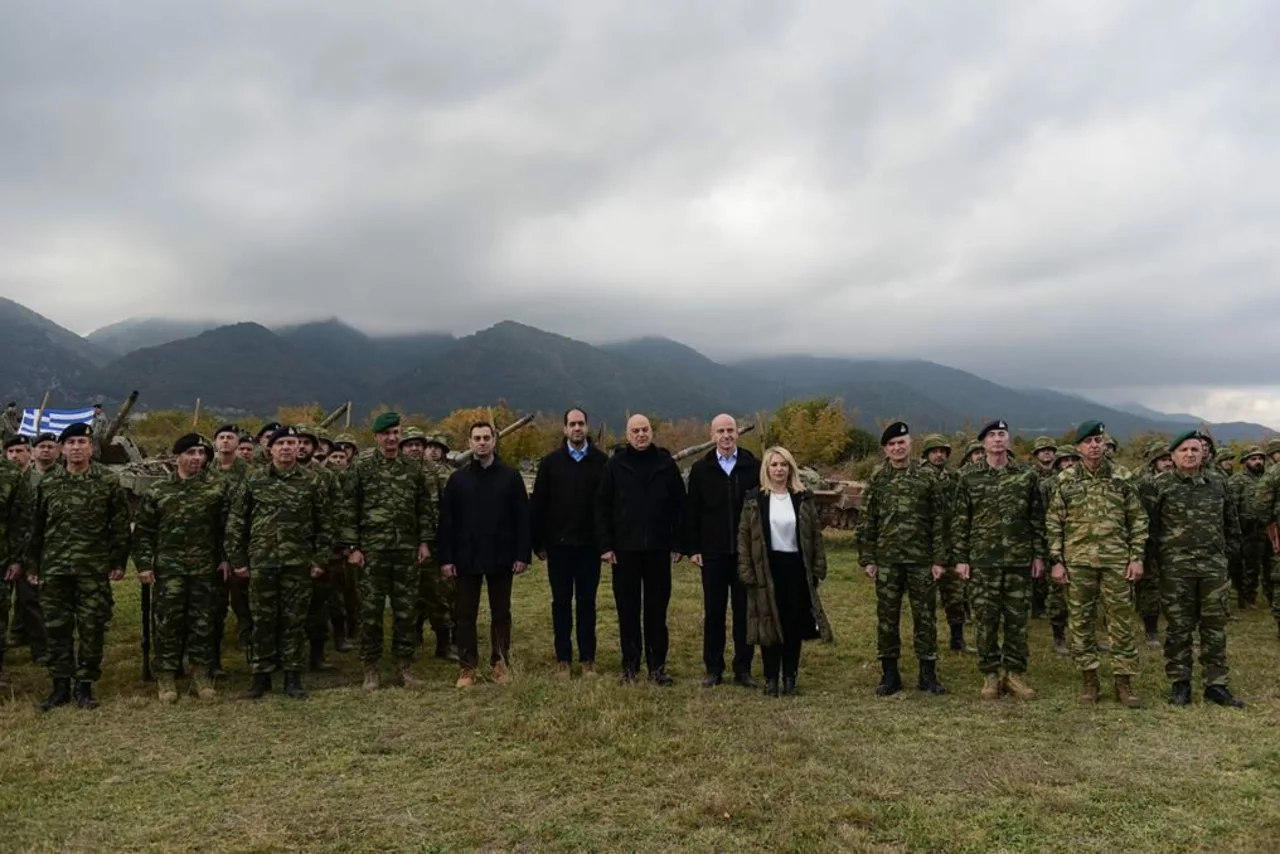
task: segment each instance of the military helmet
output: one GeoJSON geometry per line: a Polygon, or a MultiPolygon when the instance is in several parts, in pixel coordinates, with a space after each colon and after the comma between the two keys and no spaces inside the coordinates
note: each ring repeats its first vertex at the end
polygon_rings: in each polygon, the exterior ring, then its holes
{"type": "Polygon", "coordinates": [[[318,443],[319,435],[318,430],[312,425],[295,425],[294,430],[299,438],[306,437],[310,438],[314,443],[318,443]]]}
{"type": "Polygon", "coordinates": [[[348,447],[352,449],[358,449],[358,447],[353,434],[345,433],[337,435],[332,442],[335,447],[348,447]]]}
{"type": "Polygon", "coordinates": [[[1163,457],[1172,455],[1166,443],[1160,442],[1153,442],[1146,450],[1144,457],[1145,462],[1149,465],[1153,464],[1163,457]]]}
{"type": "Polygon", "coordinates": [[[932,450],[941,449],[945,449],[950,454],[952,450],[950,443],[940,434],[933,433],[927,435],[923,438],[922,449],[922,457],[927,456],[932,450]]]}
{"type": "Polygon", "coordinates": [[[1047,436],[1040,436],[1035,439],[1033,445],[1033,454],[1043,450],[1057,450],[1055,440],[1047,436]]]}
{"type": "Polygon", "coordinates": [[[1214,458],[1216,462],[1234,461],[1236,459],[1236,455],[1229,447],[1224,447],[1215,451],[1214,458]]]}
{"type": "Polygon", "coordinates": [[[1104,434],[1104,444],[1114,452],[1118,452],[1119,448],[1119,445],[1117,440],[1109,434],[1104,434]]]}
{"type": "Polygon", "coordinates": [[[1069,443],[1065,443],[1055,447],[1055,456],[1054,460],[1055,464],[1060,461],[1066,459],[1081,459],[1080,454],[1075,445],[1069,443]]]}
{"type": "Polygon", "coordinates": [[[419,428],[415,426],[408,426],[402,432],[399,444],[403,446],[408,443],[416,441],[426,444],[426,437],[424,432],[419,428]]]}
{"type": "Polygon", "coordinates": [[[1274,437],[1265,444],[1264,451],[1269,456],[1275,453],[1280,453],[1280,437],[1274,437]]]}
{"type": "Polygon", "coordinates": [[[981,442],[975,440],[969,443],[964,450],[964,459],[967,460],[975,451],[983,450],[984,446],[981,442]]]}
{"type": "Polygon", "coordinates": [[[448,440],[442,433],[437,432],[429,434],[425,437],[426,445],[430,446],[435,445],[439,446],[447,452],[450,450],[448,440]]]}
{"type": "Polygon", "coordinates": [[[1256,445],[1252,445],[1245,448],[1240,454],[1238,458],[1240,462],[1243,462],[1249,458],[1254,456],[1265,457],[1263,449],[1256,445]]]}

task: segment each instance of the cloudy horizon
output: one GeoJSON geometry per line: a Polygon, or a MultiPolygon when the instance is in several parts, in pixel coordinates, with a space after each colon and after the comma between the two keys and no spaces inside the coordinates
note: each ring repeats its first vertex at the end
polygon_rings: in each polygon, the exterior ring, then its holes
{"type": "Polygon", "coordinates": [[[1280,8],[1263,2],[956,3],[920,8],[887,3],[773,2],[710,5],[597,3],[361,4],[220,2],[181,6],[153,0],[108,9],[99,3],[18,4],[0,31],[0,193],[0,292],[80,334],[130,316],[251,320],[274,325],[334,315],[375,334],[433,329],[464,335],[507,318],[595,343],[653,334],[681,341],[718,360],[782,353],[931,359],[1012,386],[1074,390],[1100,401],[1280,426],[1280,256],[1273,233],[1278,216],[1280,93],[1273,84],[1280,8]]]}

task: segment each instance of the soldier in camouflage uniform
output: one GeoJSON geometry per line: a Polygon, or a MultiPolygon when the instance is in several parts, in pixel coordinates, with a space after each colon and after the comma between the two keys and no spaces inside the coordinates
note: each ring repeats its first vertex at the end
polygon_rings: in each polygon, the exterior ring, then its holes
{"type": "Polygon", "coordinates": [[[123,577],[129,549],[129,523],[127,497],[113,472],[92,461],[93,445],[92,429],[83,423],[68,426],[59,437],[66,463],[45,475],[38,485],[25,571],[31,583],[40,585],[40,601],[47,637],[48,665],[54,687],[41,706],[46,710],[71,702],[73,696],[80,708],[96,708],[92,685],[100,678],[104,639],[114,606],[110,583],[123,577]],[[75,647],[75,635],[79,636],[78,656],[75,647]]]}
{"type": "Polygon", "coordinates": [[[429,542],[434,538],[437,519],[422,467],[399,453],[400,417],[394,412],[380,414],[373,425],[377,446],[375,454],[359,459],[349,473],[342,539],[350,548],[349,564],[360,568],[360,587],[363,606],[361,648],[365,671],[363,689],[371,694],[380,687],[380,663],[383,652],[383,626],[385,605],[389,598],[393,615],[392,653],[395,658],[400,685],[408,687],[421,684],[411,671],[417,644],[413,635],[416,623],[420,565],[430,557],[429,542]]]}
{"type": "Polygon", "coordinates": [[[1053,581],[1068,589],[1070,647],[1077,667],[1081,670],[1084,687],[1078,701],[1085,706],[1098,703],[1100,658],[1095,630],[1100,601],[1108,616],[1116,700],[1130,708],[1140,708],[1142,702],[1132,690],[1131,679],[1138,671],[1138,655],[1130,611],[1130,584],[1143,576],[1142,562],[1148,531],[1148,520],[1136,487],[1115,475],[1110,462],[1105,459],[1104,424],[1094,421],[1080,424],[1074,442],[1081,456],[1081,463],[1061,473],[1053,487],[1045,520],[1053,581]]]}
{"type": "MultiPolygon", "coordinates": [[[[1162,646],[1159,636],[1160,592],[1159,585],[1159,567],[1153,543],[1149,538],[1144,559],[1144,575],[1134,586],[1135,608],[1143,621],[1147,646],[1154,649],[1162,646]]],[[[1138,489],[1149,519],[1154,495],[1154,481],[1159,475],[1173,467],[1173,460],[1166,443],[1156,442],[1149,447],[1145,456],[1146,466],[1141,476],[1137,478],[1138,489]]]]}
{"type": "Polygon", "coordinates": [[[965,449],[964,455],[960,462],[959,468],[962,470],[966,468],[975,465],[984,459],[985,452],[981,442],[974,441],[968,444],[965,449]]]}
{"type": "MultiPolygon", "coordinates": [[[[228,610],[235,614],[237,627],[237,643],[244,652],[247,661],[252,621],[248,597],[248,580],[227,572],[218,582],[213,609],[213,651],[208,666],[208,675],[215,679],[225,675],[222,665],[221,652],[228,610]]],[[[214,455],[207,468],[213,475],[222,479],[227,485],[229,500],[243,483],[250,470],[250,465],[239,452],[241,433],[235,424],[223,424],[214,433],[214,455]]]]}
{"type": "MultiPolygon", "coordinates": [[[[39,666],[47,666],[47,653],[46,634],[40,607],[38,587],[28,581],[26,574],[22,572],[14,583],[15,608],[12,629],[15,645],[29,644],[32,661],[39,666]]],[[[57,436],[50,433],[42,433],[34,439],[31,463],[26,471],[33,502],[38,484],[43,477],[57,466],[61,451],[57,436]]]]}
{"type": "Polygon", "coordinates": [[[1266,533],[1267,515],[1253,496],[1253,492],[1260,487],[1265,474],[1265,454],[1259,446],[1249,446],[1240,455],[1240,470],[1231,476],[1229,483],[1230,493],[1239,513],[1242,537],[1240,570],[1237,582],[1238,607],[1242,610],[1253,608],[1256,602],[1259,581],[1263,572],[1270,569],[1268,560],[1271,547],[1266,533]]]}
{"type": "Polygon", "coordinates": [[[966,646],[964,628],[969,616],[969,609],[966,593],[966,582],[949,569],[954,563],[950,557],[951,540],[950,527],[951,506],[958,481],[958,473],[946,467],[952,449],[945,437],[939,434],[929,434],[924,437],[922,452],[923,472],[932,474],[938,479],[942,498],[942,535],[945,558],[942,565],[948,568],[936,582],[939,596],[950,633],[950,651],[957,652],[974,651],[966,646]]]}
{"type": "Polygon", "coordinates": [[[984,699],[997,699],[1003,691],[1022,701],[1036,698],[1035,691],[1024,681],[1028,662],[1027,631],[1030,580],[1044,572],[1045,537],[1044,514],[1038,475],[1029,467],[1013,459],[1008,452],[1009,434],[1006,422],[999,420],[987,423],[979,434],[985,457],[961,472],[952,518],[953,550],[957,573],[970,580],[970,593],[976,621],[979,667],[985,678],[981,694],[984,699]]]}
{"type": "Polygon", "coordinates": [[[285,695],[295,699],[306,698],[300,675],[306,664],[306,623],[311,593],[311,580],[323,574],[323,565],[334,545],[328,501],[322,482],[297,466],[297,429],[290,427],[277,429],[267,441],[271,460],[265,467],[255,467],[235,495],[227,527],[227,555],[236,575],[249,578],[249,596],[253,617],[250,661],[252,677],[247,699],[258,699],[272,690],[272,672],[283,669],[285,695]]]}
{"type": "Polygon", "coordinates": [[[946,556],[944,537],[944,499],[939,481],[910,456],[911,444],[908,424],[896,422],[888,426],[881,437],[887,463],[872,476],[865,491],[855,541],[864,570],[877,587],[878,654],[882,667],[882,679],[876,689],[877,696],[889,696],[903,689],[898,664],[901,649],[900,620],[904,595],[909,596],[913,618],[913,648],[919,663],[918,689],[938,696],[947,692],[937,678],[936,581],[943,575],[946,556]]]}
{"type": "MultiPolygon", "coordinates": [[[[435,636],[435,658],[455,662],[459,656],[454,640],[455,621],[454,612],[457,599],[457,580],[444,576],[436,558],[437,542],[430,542],[431,556],[422,566],[419,604],[418,637],[423,635],[424,624],[429,624],[435,636]]],[[[443,435],[437,433],[426,436],[425,454],[423,466],[430,496],[438,514],[439,499],[452,471],[447,463],[448,441],[443,435]]]]}
{"type": "Polygon", "coordinates": [[[211,672],[215,656],[215,628],[221,588],[230,572],[223,551],[226,520],[229,513],[232,487],[228,480],[205,467],[206,457],[202,436],[194,433],[178,438],[173,447],[178,467],[168,478],[152,486],[138,507],[131,547],[140,582],[154,585],[152,612],[155,625],[154,670],[162,703],[175,703],[179,697],[174,677],[181,667],[184,648],[192,667],[194,689],[203,701],[217,697],[211,672]]]}
{"type": "MultiPolygon", "coordinates": [[[[1264,529],[1272,549],[1267,553],[1267,559],[1260,576],[1260,585],[1263,595],[1270,604],[1272,613],[1280,622],[1280,608],[1274,595],[1274,581],[1280,574],[1280,535],[1274,521],[1264,529]]],[[[1267,475],[1273,469],[1280,468],[1280,436],[1269,441],[1264,448],[1267,458],[1267,475]]]]}
{"type": "MultiPolygon", "coordinates": [[[[1053,639],[1053,650],[1055,654],[1065,656],[1069,654],[1066,637],[1069,612],[1065,585],[1050,583],[1050,588],[1046,596],[1045,614],[1050,623],[1053,639]]],[[[1081,456],[1073,444],[1064,444],[1056,447],[1054,473],[1041,482],[1042,503],[1047,509],[1052,490],[1060,474],[1079,464],[1081,456]]]]}
{"type": "MultiPolygon", "coordinates": [[[[1055,474],[1056,444],[1052,438],[1047,436],[1039,436],[1034,440],[1030,463],[1036,470],[1042,481],[1047,481],[1055,474]]],[[[1045,615],[1047,596],[1052,585],[1047,575],[1032,580],[1031,607],[1031,615],[1033,619],[1042,619],[1045,615]]]]}
{"type": "MultiPolygon", "coordinates": [[[[333,629],[335,651],[346,654],[353,650],[352,638],[358,635],[361,611],[358,587],[357,568],[349,565],[344,557],[342,562],[332,565],[332,592],[330,598],[330,618],[333,629]]],[[[344,433],[336,436],[326,465],[335,473],[341,501],[338,523],[340,528],[345,510],[350,480],[348,473],[358,457],[358,449],[353,435],[344,433]]]]}
{"type": "MultiPolygon", "coordinates": [[[[306,629],[309,646],[309,671],[318,672],[334,669],[325,659],[325,647],[330,621],[330,607],[333,596],[335,568],[342,565],[346,558],[345,550],[336,542],[323,565],[324,573],[312,579],[306,629]]],[[[325,498],[325,508],[330,517],[328,529],[336,532],[339,526],[343,498],[338,475],[323,464],[316,461],[315,455],[320,443],[320,431],[309,425],[297,425],[295,429],[299,443],[297,463],[306,473],[318,482],[325,498]]]]}
{"type": "Polygon", "coordinates": [[[1280,636],[1280,597],[1274,588],[1280,581],[1280,560],[1276,553],[1277,544],[1276,537],[1277,522],[1280,518],[1280,464],[1276,464],[1267,469],[1262,477],[1246,497],[1249,504],[1249,513],[1252,518],[1262,521],[1265,526],[1263,530],[1269,541],[1269,572],[1264,572],[1264,578],[1263,591],[1270,601],[1270,612],[1277,622],[1278,639],[1280,636]]]}
{"type": "Polygon", "coordinates": [[[24,469],[7,459],[0,459],[0,565],[4,570],[3,579],[0,583],[0,682],[3,678],[5,647],[7,642],[11,584],[16,582],[22,574],[33,502],[32,490],[24,469]]]}
{"type": "Polygon", "coordinates": [[[18,409],[16,401],[8,402],[4,411],[0,416],[0,443],[6,442],[12,437],[18,434],[21,426],[22,414],[18,409]]]}
{"type": "Polygon", "coordinates": [[[1236,460],[1236,454],[1228,447],[1223,447],[1215,452],[1214,456],[1214,460],[1218,467],[1228,479],[1235,473],[1234,467],[1236,460]]]}
{"type": "Polygon", "coordinates": [[[1170,446],[1176,468],[1158,476],[1153,483],[1150,532],[1159,565],[1162,605],[1168,622],[1164,646],[1166,673],[1172,684],[1171,703],[1182,707],[1191,703],[1193,635],[1198,628],[1205,700],[1226,706],[1243,706],[1229,691],[1226,640],[1229,581],[1227,577],[1228,556],[1240,550],[1239,522],[1224,479],[1207,476],[1202,466],[1202,447],[1194,430],[1175,438],[1170,446]]]}

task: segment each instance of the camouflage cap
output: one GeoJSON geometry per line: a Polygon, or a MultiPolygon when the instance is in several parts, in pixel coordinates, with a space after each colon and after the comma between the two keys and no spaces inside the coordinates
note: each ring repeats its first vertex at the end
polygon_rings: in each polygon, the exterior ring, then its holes
{"type": "Polygon", "coordinates": [[[407,426],[402,432],[399,444],[402,446],[411,442],[421,442],[425,447],[426,441],[425,433],[420,428],[413,426],[407,426]]]}
{"type": "Polygon", "coordinates": [[[1275,437],[1268,441],[1264,447],[1264,451],[1268,455],[1276,453],[1280,453],[1280,437],[1275,437]]]}
{"type": "Polygon", "coordinates": [[[1065,444],[1056,446],[1054,463],[1066,459],[1081,459],[1080,455],[1075,445],[1071,444],[1065,444]]]}
{"type": "Polygon", "coordinates": [[[931,451],[939,449],[945,449],[949,455],[953,449],[945,437],[940,434],[933,433],[925,436],[922,443],[922,456],[927,456],[931,451]]]}
{"type": "Polygon", "coordinates": [[[1035,439],[1033,445],[1033,453],[1037,453],[1042,450],[1057,450],[1057,446],[1053,438],[1046,436],[1040,436],[1035,439]]]}
{"type": "Polygon", "coordinates": [[[337,434],[332,443],[336,446],[349,446],[353,448],[357,447],[354,435],[347,433],[337,434]]]}
{"type": "Polygon", "coordinates": [[[1238,459],[1242,462],[1251,457],[1265,457],[1263,449],[1256,445],[1252,445],[1245,448],[1240,454],[1238,459]]]}
{"type": "Polygon", "coordinates": [[[1228,447],[1223,447],[1215,452],[1214,458],[1216,462],[1234,461],[1236,458],[1236,454],[1228,447]]]}
{"type": "Polygon", "coordinates": [[[1159,442],[1153,442],[1146,450],[1144,457],[1146,464],[1152,464],[1160,459],[1171,455],[1169,447],[1163,443],[1159,442]]]}
{"type": "Polygon", "coordinates": [[[1104,433],[1105,439],[1105,445],[1114,451],[1118,451],[1119,445],[1117,440],[1109,434],[1104,433]]]}
{"type": "Polygon", "coordinates": [[[301,424],[293,426],[296,434],[299,438],[309,438],[314,442],[318,442],[318,431],[314,426],[310,425],[301,424]]]}
{"type": "Polygon", "coordinates": [[[983,450],[984,447],[981,441],[972,441],[966,447],[964,453],[964,458],[967,460],[974,452],[983,450]]]}
{"type": "Polygon", "coordinates": [[[437,432],[426,435],[426,443],[428,446],[435,445],[441,447],[447,452],[450,450],[448,439],[442,434],[437,432]]]}

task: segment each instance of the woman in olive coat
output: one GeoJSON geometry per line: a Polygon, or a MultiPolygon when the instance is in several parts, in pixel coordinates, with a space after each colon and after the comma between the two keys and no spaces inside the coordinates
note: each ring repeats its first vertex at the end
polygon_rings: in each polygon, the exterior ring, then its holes
{"type": "Polygon", "coordinates": [[[773,447],[764,452],[761,468],[761,489],[751,491],[746,498],[739,528],[738,575],[747,592],[747,643],[761,646],[766,682],[765,693],[770,696],[794,695],[802,641],[813,639],[832,640],[832,634],[818,594],[818,585],[826,576],[826,559],[819,513],[810,493],[803,488],[794,458],[785,448],[773,447]]]}

